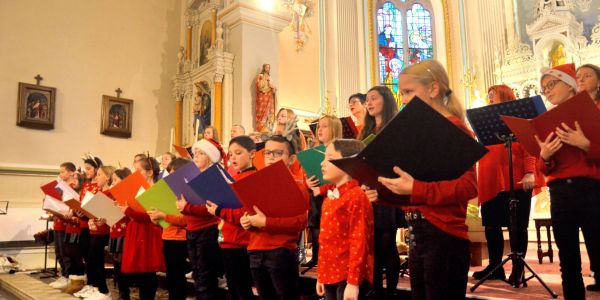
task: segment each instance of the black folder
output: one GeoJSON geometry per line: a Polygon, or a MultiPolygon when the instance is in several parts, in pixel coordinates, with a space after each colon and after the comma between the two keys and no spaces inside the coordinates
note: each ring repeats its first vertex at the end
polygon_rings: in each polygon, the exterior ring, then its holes
{"type": "Polygon", "coordinates": [[[416,97],[400,112],[378,133],[376,137],[365,149],[355,156],[330,161],[351,176],[372,189],[377,189],[380,201],[398,205],[408,205],[410,197],[394,194],[377,181],[378,176],[393,178],[399,177],[393,172],[393,166],[398,166],[417,180],[428,182],[456,179],[474,165],[488,151],[485,147],[478,143],[470,136],[417,97],[416,97]]]}
{"type": "Polygon", "coordinates": [[[501,115],[521,118],[526,119],[532,119],[547,111],[540,96],[533,96],[535,97],[521,99],[516,101],[510,101],[486,106],[467,110],[467,118],[479,140],[484,145],[504,144],[504,140],[500,137],[510,135],[511,131],[501,119],[501,115]]]}

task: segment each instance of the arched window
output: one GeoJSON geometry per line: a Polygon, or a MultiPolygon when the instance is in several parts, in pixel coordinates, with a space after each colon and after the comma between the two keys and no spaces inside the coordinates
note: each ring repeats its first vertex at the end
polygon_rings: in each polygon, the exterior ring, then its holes
{"type": "Polygon", "coordinates": [[[434,40],[433,19],[431,6],[429,2],[424,0],[389,0],[387,1],[379,1],[376,11],[376,22],[375,27],[377,38],[377,55],[378,81],[389,87],[398,100],[398,78],[399,74],[405,66],[422,60],[434,58],[433,46],[434,40]]]}

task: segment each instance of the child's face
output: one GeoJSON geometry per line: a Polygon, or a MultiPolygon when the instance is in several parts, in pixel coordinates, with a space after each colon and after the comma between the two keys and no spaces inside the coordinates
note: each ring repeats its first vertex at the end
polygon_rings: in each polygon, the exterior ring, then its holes
{"type": "Polygon", "coordinates": [[[142,165],[142,161],[137,161],[134,163],[134,167],[136,171],[140,172],[140,173],[144,178],[144,179],[149,182],[152,180],[153,182],[153,175],[151,170],[145,170],[142,165]]]}
{"type": "Polygon", "coordinates": [[[415,79],[410,75],[405,74],[401,74],[399,77],[398,87],[400,92],[402,95],[402,103],[407,104],[416,96],[425,102],[431,105],[431,99],[435,99],[431,93],[430,89],[415,79]]]}
{"type": "Polygon", "coordinates": [[[252,164],[252,160],[255,154],[255,150],[249,151],[245,148],[236,143],[232,143],[229,147],[229,156],[230,156],[229,160],[236,171],[241,171],[251,166],[252,164]]]}
{"type": "Polygon", "coordinates": [[[379,116],[382,114],[384,102],[383,96],[376,90],[373,90],[367,93],[366,107],[368,114],[373,117],[379,116]]]}
{"type": "Polygon", "coordinates": [[[339,159],[343,157],[340,152],[335,150],[334,144],[330,144],[326,149],[325,154],[325,158],[321,164],[321,170],[323,175],[323,179],[330,182],[336,184],[341,181],[345,177],[346,173],[330,162],[330,160],[335,159],[339,159]]]}
{"type": "Polygon", "coordinates": [[[60,167],[59,174],[59,178],[64,181],[68,181],[73,177],[73,173],[75,173],[68,170],[64,167],[60,167]]]}
{"type": "Polygon", "coordinates": [[[85,163],[84,166],[84,173],[86,177],[86,179],[92,179],[94,178],[96,174],[96,170],[92,165],[85,163]]]}
{"type": "Polygon", "coordinates": [[[121,178],[114,173],[112,176],[112,184],[113,186],[117,184],[121,181],[121,178]]]}
{"type": "Polygon", "coordinates": [[[103,187],[107,185],[109,181],[109,179],[106,173],[100,169],[99,169],[95,178],[95,180],[99,187],[103,187]]]}
{"type": "Polygon", "coordinates": [[[329,119],[325,118],[321,118],[318,123],[317,133],[317,137],[320,142],[326,145],[330,143],[333,137],[332,136],[332,131],[330,127],[329,126],[329,119]]]}
{"type": "Polygon", "coordinates": [[[541,82],[542,89],[542,93],[550,103],[554,105],[558,105],[562,103],[574,95],[573,88],[557,78],[551,75],[545,75],[541,82]]]}
{"type": "Polygon", "coordinates": [[[210,159],[208,155],[201,150],[195,149],[194,154],[193,161],[197,167],[201,170],[203,170],[207,169],[210,165],[210,159]]]}
{"type": "Polygon", "coordinates": [[[206,128],[204,131],[203,135],[204,139],[214,139],[214,133],[212,128],[206,128]]]}
{"type": "Polygon", "coordinates": [[[288,167],[293,163],[295,159],[295,155],[290,155],[289,149],[287,143],[281,143],[274,141],[267,141],[265,145],[264,156],[265,162],[265,166],[269,166],[279,161],[283,161],[288,167]]]}
{"type": "Polygon", "coordinates": [[[287,111],[284,109],[279,112],[277,116],[277,123],[280,124],[285,124],[287,121],[287,111]]]}
{"type": "Polygon", "coordinates": [[[171,162],[171,156],[167,154],[163,154],[161,160],[161,167],[164,169],[166,169],[171,162]]]}

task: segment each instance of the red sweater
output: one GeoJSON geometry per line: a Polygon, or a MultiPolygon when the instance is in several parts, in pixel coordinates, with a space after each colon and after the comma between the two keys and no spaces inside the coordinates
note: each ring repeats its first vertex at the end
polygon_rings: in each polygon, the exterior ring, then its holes
{"type": "Polygon", "coordinates": [[[66,225],[64,221],[57,215],[54,215],[53,224],[53,230],[56,231],[65,231],[66,227],[66,225]]]}
{"type": "MultiPolygon", "coordinates": [[[[221,231],[223,236],[223,242],[219,244],[221,248],[246,248],[249,242],[250,237],[250,233],[242,228],[240,224],[240,219],[246,211],[244,208],[233,209],[229,208],[222,208],[219,213],[219,217],[224,220],[221,231]]],[[[256,168],[252,167],[234,175],[234,180],[238,181],[256,172],[256,168]]]]}
{"type": "MultiPolygon", "coordinates": [[[[508,165],[508,151],[505,146],[500,144],[486,147],[490,151],[479,161],[477,178],[479,203],[483,203],[495,197],[498,193],[510,190],[509,170],[508,165]]],[[[522,189],[522,184],[519,184],[525,174],[530,173],[534,174],[536,181],[535,187],[540,187],[544,185],[544,176],[536,169],[536,158],[528,153],[517,141],[512,144],[513,177],[514,189],[522,189]]]]}
{"type": "MultiPolygon", "coordinates": [[[[80,198],[82,201],[87,192],[94,194],[100,191],[99,187],[96,183],[86,182],[82,187],[80,194],[80,198]]],[[[110,229],[108,225],[105,224],[99,225],[95,220],[93,221],[96,225],[96,230],[90,229],[90,235],[107,235],[110,233],[110,229]]],[[[81,228],[88,228],[88,223],[89,219],[85,218],[80,219],[81,224],[81,228]]]]}
{"type": "MultiPolygon", "coordinates": [[[[477,196],[477,184],[475,166],[473,166],[458,178],[453,180],[432,182],[414,181],[413,190],[410,201],[414,206],[404,207],[406,211],[415,210],[420,211],[429,222],[441,230],[447,233],[463,239],[468,240],[468,228],[465,223],[466,219],[466,212],[468,201],[477,196]]],[[[451,116],[447,118],[458,127],[473,137],[473,134],[460,119],[451,116]]]]}
{"type": "MultiPolygon", "coordinates": [[[[249,230],[250,234],[250,238],[247,250],[273,250],[279,248],[297,249],[297,243],[300,232],[307,226],[308,219],[307,212],[303,212],[302,214],[296,216],[290,217],[274,218],[276,217],[267,217],[265,227],[261,228],[253,228],[249,230]]],[[[307,204],[309,199],[306,186],[301,179],[294,176],[307,204]]]]}
{"type": "Polygon", "coordinates": [[[203,229],[210,226],[215,225],[219,223],[219,219],[208,212],[205,205],[194,205],[188,203],[184,208],[182,212],[185,216],[185,220],[187,224],[186,229],[188,231],[195,231],[203,229]]]}
{"type": "Polygon", "coordinates": [[[324,284],[334,284],[346,280],[349,284],[360,285],[364,280],[373,283],[374,253],[373,237],[374,227],[374,219],[372,206],[364,192],[358,185],[357,181],[353,180],[338,187],[340,199],[325,198],[322,208],[321,226],[319,238],[320,250],[319,256],[318,281],[324,284]]]}
{"type": "Polygon", "coordinates": [[[162,251],[163,245],[161,236],[162,232],[161,227],[154,225],[151,221],[150,217],[145,213],[137,212],[130,208],[126,208],[125,215],[132,219],[127,226],[124,244],[121,272],[126,273],[163,272],[165,269],[164,259],[162,251]]]}
{"type": "MultiPolygon", "coordinates": [[[[547,176],[545,180],[549,183],[557,179],[562,179],[576,177],[585,177],[593,179],[600,180],[600,145],[595,143],[590,143],[590,147],[587,153],[580,149],[566,144],[556,153],[554,154],[546,164],[543,159],[539,159],[537,165],[541,172],[547,176]]],[[[596,105],[600,110],[600,101],[596,105]]]]}

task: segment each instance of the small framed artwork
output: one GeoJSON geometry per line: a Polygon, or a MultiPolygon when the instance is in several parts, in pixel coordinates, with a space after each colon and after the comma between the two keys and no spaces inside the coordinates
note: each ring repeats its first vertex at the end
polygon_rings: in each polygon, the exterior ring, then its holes
{"type": "Polygon", "coordinates": [[[132,120],[133,100],[105,95],[103,95],[101,114],[101,134],[115,137],[130,138],[132,130],[132,120]]]}
{"type": "Polygon", "coordinates": [[[54,128],[56,88],[20,82],[19,83],[17,111],[17,120],[16,124],[19,126],[36,129],[49,130],[54,128]]]}

